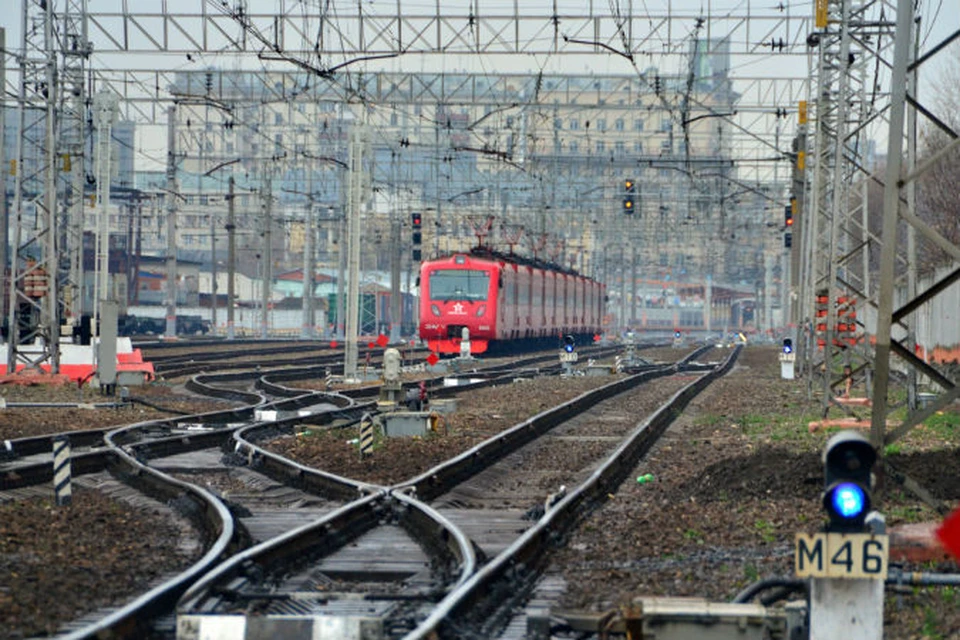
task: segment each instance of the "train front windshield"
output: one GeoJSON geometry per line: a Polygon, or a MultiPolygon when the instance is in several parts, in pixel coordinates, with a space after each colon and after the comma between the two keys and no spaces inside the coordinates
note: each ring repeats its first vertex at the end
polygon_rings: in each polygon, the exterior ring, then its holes
{"type": "Polygon", "coordinates": [[[429,286],[430,300],[443,302],[454,301],[471,301],[486,300],[488,295],[490,277],[488,272],[479,270],[441,270],[429,272],[429,286]]]}

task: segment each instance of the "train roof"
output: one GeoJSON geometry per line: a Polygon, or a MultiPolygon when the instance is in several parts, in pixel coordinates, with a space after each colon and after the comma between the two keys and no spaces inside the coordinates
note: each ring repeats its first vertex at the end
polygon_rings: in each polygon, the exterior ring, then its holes
{"type": "Polygon", "coordinates": [[[515,254],[508,254],[484,247],[477,247],[465,252],[456,252],[439,259],[442,260],[450,259],[453,255],[464,254],[474,258],[485,259],[523,266],[531,267],[577,277],[587,278],[575,270],[568,268],[552,262],[523,256],[515,254]]]}

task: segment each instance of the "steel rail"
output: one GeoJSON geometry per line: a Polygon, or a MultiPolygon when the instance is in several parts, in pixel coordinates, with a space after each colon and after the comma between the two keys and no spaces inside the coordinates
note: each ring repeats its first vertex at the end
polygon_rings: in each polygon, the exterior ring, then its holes
{"type": "MultiPolygon", "coordinates": [[[[477,637],[483,637],[504,622],[514,604],[522,599],[544,567],[549,554],[588,510],[599,504],[618,486],[688,403],[715,379],[729,371],[743,347],[739,345],[721,365],[680,390],[634,430],[631,434],[583,484],[568,493],[532,527],[519,536],[510,546],[483,567],[462,586],[449,594],[415,630],[405,636],[404,640],[435,640],[439,638],[462,638],[466,627],[478,629],[477,637]]],[[[693,360],[694,353],[685,360],[693,360]]]]}

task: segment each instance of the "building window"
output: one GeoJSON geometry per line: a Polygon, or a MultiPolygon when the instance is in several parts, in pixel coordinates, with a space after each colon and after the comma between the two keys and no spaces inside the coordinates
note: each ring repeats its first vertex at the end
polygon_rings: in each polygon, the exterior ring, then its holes
{"type": "Polygon", "coordinates": [[[398,124],[398,117],[396,113],[391,113],[390,120],[390,125],[393,126],[397,126],[398,124]]]}
{"type": "Polygon", "coordinates": [[[622,118],[618,118],[615,122],[615,130],[618,131],[624,131],[624,121],[622,118]]]}
{"type": "Polygon", "coordinates": [[[579,128],[579,120],[577,119],[570,119],[569,122],[569,129],[572,130],[578,130],[579,128]]]}
{"type": "Polygon", "coordinates": [[[639,141],[635,141],[633,145],[633,149],[635,154],[639,155],[643,154],[643,143],[639,141]]]}
{"type": "Polygon", "coordinates": [[[596,152],[599,154],[604,152],[605,150],[605,142],[603,141],[598,141],[596,144],[596,152]]]}
{"type": "Polygon", "coordinates": [[[637,131],[643,131],[644,129],[644,121],[641,119],[636,119],[634,122],[634,130],[637,131]]]}
{"type": "Polygon", "coordinates": [[[569,149],[572,154],[576,154],[579,150],[579,146],[578,142],[574,141],[569,143],[569,149]]]}
{"type": "Polygon", "coordinates": [[[625,143],[622,141],[616,141],[615,144],[615,154],[618,156],[625,156],[625,143]]]}
{"type": "Polygon", "coordinates": [[[283,123],[283,115],[280,113],[275,113],[274,115],[275,125],[282,125],[283,123]]]}
{"type": "Polygon", "coordinates": [[[606,120],[604,119],[598,119],[597,122],[597,129],[600,131],[605,131],[606,129],[606,120]]]}

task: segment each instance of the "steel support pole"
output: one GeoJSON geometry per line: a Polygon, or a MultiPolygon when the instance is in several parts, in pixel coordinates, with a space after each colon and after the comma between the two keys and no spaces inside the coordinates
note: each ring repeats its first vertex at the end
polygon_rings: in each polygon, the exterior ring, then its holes
{"type": "Polygon", "coordinates": [[[891,335],[897,241],[897,228],[899,217],[900,179],[902,164],[907,77],[907,69],[912,48],[913,3],[901,1],[897,5],[897,14],[891,87],[891,105],[889,111],[889,136],[883,205],[882,244],[879,275],[879,289],[874,370],[873,409],[871,420],[871,443],[881,453],[885,438],[888,401],[887,395],[890,373],[891,335]]]}

